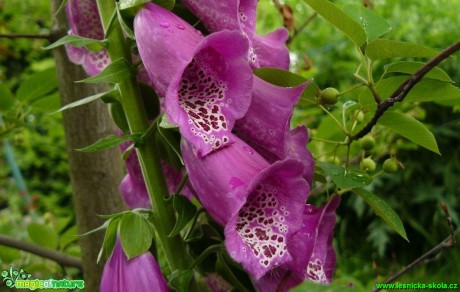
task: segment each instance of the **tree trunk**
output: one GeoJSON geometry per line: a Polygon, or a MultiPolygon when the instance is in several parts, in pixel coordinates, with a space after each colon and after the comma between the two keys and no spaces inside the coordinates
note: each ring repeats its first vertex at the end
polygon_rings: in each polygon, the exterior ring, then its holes
{"type": "MultiPolygon", "coordinates": [[[[118,148],[92,153],[82,153],[74,150],[89,145],[101,138],[114,133],[115,127],[108,113],[106,105],[100,100],[89,104],[68,110],[63,112],[63,117],[70,171],[70,175],[73,193],[73,200],[79,233],[85,233],[101,225],[104,221],[96,215],[103,214],[111,214],[126,209],[118,190],[119,184],[122,178],[123,165],[120,152],[118,148]]],[[[73,82],[87,77],[81,67],[73,64],[68,59],[64,47],[60,47],[54,50],[61,101],[63,105],[68,104],[82,98],[107,90],[106,86],[78,83],[73,82]]],[[[80,243],[82,255],[82,262],[86,291],[94,292],[99,290],[100,279],[103,267],[103,263],[96,264],[96,260],[103,241],[104,232],[98,232],[80,238],[80,243]]],[[[65,12],[61,11],[58,15],[53,16],[53,30],[52,35],[61,36],[67,32],[68,26],[65,12]]],[[[51,0],[51,10],[54,15],[62,0],[51,0]]]]}

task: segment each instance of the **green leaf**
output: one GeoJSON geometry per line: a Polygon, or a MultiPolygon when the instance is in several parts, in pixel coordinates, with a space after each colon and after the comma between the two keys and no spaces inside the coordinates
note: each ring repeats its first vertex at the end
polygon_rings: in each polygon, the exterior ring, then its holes
{"type": "MultiPolygon", "coordinates": [[[[426,78],[424,78],[411,89],[403,101],[412,102],[416,102],[443,101],[460,99],[460,89],[448,83],[442,81],[426,78]]],[[[397,76],[384,79],[377,84],[376,89],[382,99],[386,99],[390,97],[393,92],[409,77],[405,76],[397,76]]],[[[369,101],[373,99],[369,90],[366,90],[361,93],[360,99],[361,105],[365,101],[369,101]]]]}
{"type": "Polygon", "coordinates": [[[360,196],[367,204],[369,204],[376,214],[379,216],[395,231],[407,241],[408,239],[403,225],[399,217],[395,211],[382,199],[374,194],[364,189],[357,188],[353,190],[356,194],[360,196]]]}
{"type": "Polygon", "coordinates": [[[73,225],[73,226],[66,230],[59,238],[59,245],[60,249],[64,249],[70,244],[78,240],[79,236],[78,235],[77,225],[73,225]]]}
{"type": "Polygon", "coordinates": [[[118,128],[120,128],[123,132],[124,133],[129,133],[129,126],[124,110],[120,102],[116,102],[114,103],[110,103],[109,106],[109,112],[112,119],[114,121],[118,128]]]}
{"type": "Polygon", "coordinates": [[[147,218],[141,214],[133,212],[125,213],[121,218],[120,227],[120,238],[123,249],[128,259],[138,256],[148,251],[151,245],[153,236],[153,229],[147,218]]]}
{"type": "Polygon", "coordinates": [[[107,229],[105,234],[103,243],[99,252],[97,259],[97,263],[99,263],[105,251],[105,254],[108,259],[112,253],[113,250],[116,243],[118,228],[120,222],[120,218],[116,217],[117,218],[110,219],[105,222],[103,226],[107,226],[107,229]]]}
{"type": "Polygon", "coordinates": [[[192,270],[174,270],[170,275],[168,279],[169,281],[170,286],[171,286],[177,290],[177,292],[185,292],[189,291],[188,287],[194,275],[194,271],[192,270]]]}
{"type": "Polygon", "coordinates": [[[360,23],[362,27],[366,33],[367,37],[367,41],[369,42],[385,34],[391,30],[391,26],[387,23],[385,19],[378,14],[362,5],[355,4],[351,4],[344,7],[344,11],[354,20],[358,23],[360,23]]]}
{"type": "MultiPolygon", "coordinates": [[[[303,282],[299,285],[289,290],[291,292],[307,292],[305,291],[312,292],[335,292],[352,291],[356,291],[356,288],[349,285],[351,281],[343,279],[338,279],[340,280],[335,279],[331,284],[326,285],[317,283],[310,281],[305,281],[303,282]]],[[[359,290],[357,291],[361,291],[363,290],[359,290]]]]}
{"type": "Polygon", "coordinates": [[[354,171],[349,169],[347,170],[341,166],[333,163],[323,162],[319,161],[317,164],[331,179],[340,189],[351,189],[355,188],[362,187],[369,185],[372,179],[367,174],[354,171]]]}
{"type": "MultiPolygon", "coordinates": [[[[405,61],[400,61],[402,62],[397,62],[389,64],[385,66],[385,71],[384,75],[388,73],[398,73],[413,74],[422,67],[425,63],[421,62],[405,61]]],[[[445,71],[438,67],[435,67],[429,71],[423,78],[428,78],[446,82],[453,83],[454,82],[445,71]]]]}
{"type": "Polygon", "coordinates": [[[427,128],[424,124],[418,121],[413,117],[399,112],[393,111],[388,111],[379,119],[378,124],[387,128],[393,131],[415,143],[425,148],[440,155],[437,143],[434,136],[427,128]]]}
{"type": "Polygon", "coordinates": [[[104,48],[104,44],[106,43],[106,40],[100,40],[82,37],[77,35],[66,35],[58,40],[52,44],[48,46],[43,48],[45,50],[53,49],[54,48],[67,44],[77,47],[85,47],[89,50],[94,51],[98,51],[104,48]]]}
{"type": "Polygon", "coordinates": [[[322,16],[329,22],[334,26],[340,30],[351,40],[358,46],[362,45],[367,39],[366,33],[360,24],[352,19],[349,15],[332,3],[326,0],[304,0],[307,4],[311,6],[316,12],[322,16]]]}
{"type": "Polygon", "coordinates": [[[251,290],[247,288],[244,284],[242,284],[239,277],[237,277],[232,269],[225,259],[222,253],[218,252],[217,254],[216,269],[217,272],[234,287],[239,291],[247,292],[251,291],[251,290]]]}
{"type": "Polygon", "coordinates": [[[5,264],[10,264],[17,260],[21,258],[21,254],[20,250],[0,245],[0,263],[5,264]]]}
{"type": "Polygon", "coordinates": [[[180,233],[184,228],[194,217],[197,211],[197,207],[193,204],[185,197],[181,195],[175,195],[173,198],[173,205],[178,215],[176,223],[172,231],[170,232],[169,237],[173,237],[180,233]]]}
{"type": "Polygon", "coordinates": [[[134,33],[132,29],[128,26],[124,20],[123,16],[121,14],[118,5],[116,10],[117,14],[117,17],[122,29],[124,32],[128,37],[129,38],[133,40],[134,38],[134,33]]]}
{"type": "Polygon", "coordinates": [[[131,134],[129,135],[120,136],[114,135],[110,135],[106,137],[99,139],[98,141],[91,145],[83,148],[77,149],[76,148],[77,151],[86,152],[93,152],[108,149],[116,146],[123,142],[130,141],[134,141],[142,135],[138,134],[131,134]]]}
{"type": "Polygon", "coordinates": [[[159,144],[159,147],[163,157],[165,157],[169,163],[173,166],[179,167],[185,164],[184,163],[181,152],[180,147],[180,136],[178,132],[174,129],[170,128],[171,129],[165,129],[158,126],[158,133],[160,134],[155,136],[159,144]]]}
{"type": "Polygon", "coordinates": [[[152,2],[166,9],[171,10],[174,8],[175,4],[175,0],[153,0],[152,2]]]}
{"type": "Polygon", "coordinates": [[[90,103],[91,102],[101,98],[105,96],[113,96],[112,94],[117,91],[114,89],[109,91],[93,95],[79,100],[66,105],[58,110],[50,114],[53,114],[57,112],[61,112],[65,110],[73,108],[90,103]]]}
{"type": "Polygon", "coordinates": [[[145,3],[150,2],[150,0],[119,0],[118,4],[119,6],[119,10],[123,10],[139,6],[145,3]]]}
{"type": "Polygon", "coordinates": [[[21,84],[17,91],[17,98],[22,101],[26,101],[30,102],[35,100],[46,95],[57,88],[56,74],[55,67],[49,69],[35,73],[29,78],[21,84]]]}
{"type": "Polygon", "coordinates": [[[166,115],[163,115],[161,118],[160,122],[159,127],[166,129],[178,129],[178,126],[169,121],[169,120],[166,115]]]}
{"type": "Polygon", "coordinates": [[[56,231],[51,227],[47,225],[33,222],[28,225],[27,229],[30,239],[35,243],[41,246],[46,247],[52,249],[56,249],[58,244],[58,235],[56,231]]]}
{"type": "Polygon", "coordinates": [[[258,77],[265,81],[280,87],[293,87],[298,86],[306,82],[308,80],[301,76],[291,72],[276,68],[265,67],[254,70],[254,74],[258,77]]]}
{"type": "Polygon", "coordinates": [[[56,92],[51,94],[37,99],[31,103],[31,107],[36,111],[38,110],[42,111],[46,113],[55,112],[59,109],[61,105],[61,101],[59,92],[56,92]]]}
{"type": "Polygon", "coordinates": [[[6,84],[0,83],[0,111],[6,111],[8,110],[14,105],[15,101],[14,97],[12,93],[6,84]]]}
{"type": "Polygon", "coordinates": [[[395,57],[412,57],[429,58],[433,57],[439,53],[437,50],[424,46],[412,43],[395,41],[391,40],[383,39],[376,39],[368,44],[366,48],[365,54],[372,60],[378,60],[395,57]]]}
{"type": "Polygon", "coordinates": [[[58,8],[54,14],[53,16],[56,16],[65,8],[68,1],[69,0],[62,0],[58,8]]]}
{"type": "Polygon", "coordinates": [[[76,82],[91,83],[102,83],[106,82],[111,83],[119,83],[126,79],[130,77],[131,73],[131,67],[128,61],[124,58],[120,58],[107,66],[102,72],[97,75],[76,82]]]}

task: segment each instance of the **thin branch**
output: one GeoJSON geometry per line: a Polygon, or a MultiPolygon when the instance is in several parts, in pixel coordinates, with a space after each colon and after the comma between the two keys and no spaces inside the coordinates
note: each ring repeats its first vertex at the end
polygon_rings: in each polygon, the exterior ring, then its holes
{"type": "Polygon", "coordinates": [[[0,245],[6,246],[25,251],[39,256],[45,258],[52,260],[63,266],[75,267],[81,269],[82,269],[82,265],[80,259],[65,254],[51,249],[42,247],[28,242],[24,242],[13,238],[8,236],[0,235],[0,245]]]}
{"type": "Polygon", "coordinates": [[[13,39],[20,38],[39,39],[50,39],[52,35],[48,34],[0,34],[0,38],[6,38],[13,39]]]}
{"type": "Polygon", "coordinates": [[[278,10],[280,9],[282,5],[280,4],[279,0],[273,0],[273,2],[275,6],[278,10]]]}
{"type": "Polygon", "coordinates": [[[300,28],[294,29],[293,35],[289,37],[286,43],[288,44],[293,41],[294,38],[310,23],[315,19],[318,14],[315,12],[306,19],[299,27],[300,28]]]}
{"type": "MultiPolygon", "coordinates": [[[[417,266],[425,260],[428,260],[433,257],[439,255],[442,251],[455,245],[455,236],[460,233],[460,227],[456,230],[450,235],[440,243],[429,251],[421,256],[411,263],[395,274],[390,277],[382,284],[386,284],[394,282],[398,278],[410,270],[417,266]]],[[[373,292],[376,292],[380,290],[376,286],[373,290],[373,292]]]]}
{"type": "Polygon", "coordinates": [[[389,98],[378,104],[377,109],[371,121],[359,132],[355,135],[351,137],[350,136],[351,140],[356,140],[363,137],[370,132],[377,122],[382,115],[392,106],[396,103],[403,101],[409,92],[426,74],[440,63],[451,55],[460,50],[460,41],[458,41],[447,48],[428,62],[416,72],[412,75],[397,88],[389,98]]]}

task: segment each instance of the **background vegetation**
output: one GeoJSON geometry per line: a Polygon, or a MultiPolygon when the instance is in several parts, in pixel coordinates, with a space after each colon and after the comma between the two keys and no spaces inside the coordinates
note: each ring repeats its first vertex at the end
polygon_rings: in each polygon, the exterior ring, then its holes
{"type": "MultiPolygon", "coordinates": [[[[430,249],[449,235],[450,230],[440,205],[446,204],[455,227],[460,225],[458,214],[460,210],[460,153],[457,146],[460,142],[460,106],[444,106],[432,103],[410,103],[399,106],[401,110],[417,118],[430,128],[437,140],[441,156],[420,147],[393,133],[373,132],[378,144],[370,153],[380,169],[383,161],[392,155],[405,167],[394,174],[381,174],[373,180],[371,188],[394,208],[404,223],[410,243],[406,242],[382,222],[359,197],[350,195],[344,196],[338,215],[338,222],[334,244],[338,255],[336,279],[370,290],[374,283],[379,282],[430,249]]],[[[4,148],[0,147],[0,233],[47,246],[75,256],[79,254],[72,206],[61,114],[47,115],[59,106],[53,67],[54,63],[49,51],[40,49],[49,43],[46,39],[14,39],[0,38],[0,113],[4,120],[0,127],[0,141],[9,141],[13,148],[17,163],[26,180],[28,192],[20,196],[10,165],[6,161],[4,148]],[[22,96],[20,88],[30,80],[47,80],[40,96],[22,96]],[[9,91],[15,97],[14,106],[3,106],[1,101],[9,91]],[[44,233],[51,239],[44,242],[36,235],[44,233]]],[[[335,87],[342,91],[356,84],[353,74],[359,64],[359,59],[350,41],[341,33],[317,15],[300,31],[291,30],[292,40],[290,44],[294,71],[306,77],[312,77],[320,88],[335,87]]],[[[416,43],[441,49],[458,40],[458,2],[447,0],[377,0],[371,1],[375,12],[384,17],[392,28],[385,38],[416,43]]],[[[14,1],[0,0],[0,33],[47,34],[51,25],[48,1],[14,1]]],[[[399,282],[460,282],[460,249],[458,245],[434,260],[405,275],[399,282]]],[[[64,270],[53,262],[0,246],[0,268],[11,265],[20,266],[36,277],[61,277],[65,274],[78,275],[78,270],[70,269],[64,270]]],[[[311,137],[325,137],[327,115],[317,106],[303,98],[293,119],[293,124],[306,124],[311,130],[311,137]]],[[[262,35],[283,24],[283,17],[270,0],[260,0],[257,28],[262,35]]],[[[314,11],[301,0],[284,1],[292,8],[294,27],[299,29],[314,11]]],[[[460,55],[456,54],[440,65],[451,77],[456,84],[460,84],[460,55]]],[[[323,145],[313,141],[310,146],[317,159],[328,160],[332,155],[344,160],[344,154],[339,151],[333,154],[323,145]]],[[[337,106],[329,108],[332,112],[345,102],[358,97],[353,95],[344,95],[337,106]]],[[[340,6],[351,4],[362,4],[361,0],[339,0],[334,2],[340,6]]],[[[375,77],[383,72],[386,62],[377,63],[375,77]]]]}

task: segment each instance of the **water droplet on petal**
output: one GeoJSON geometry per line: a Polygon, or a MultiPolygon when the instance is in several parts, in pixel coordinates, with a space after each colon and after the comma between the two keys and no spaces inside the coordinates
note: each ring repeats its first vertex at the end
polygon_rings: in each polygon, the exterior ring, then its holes
{"type": "Polygon", "coordinates": [[[244,150],[250,154],[252,155],[254,152],[255,151],[251,148],[246,146],[243,146],[243,150],[244,150]]]}
{"type": "Polygon", "coordinates": [[[178,27],[177,28],[181,30],[185,30],[185,26],[184,26],[180,24],[176,26],[178,27]]]}
{"type": "Polygon", "coordinates": [[[169,22],[165,21],[164,21],[160,23],[160,26],[164,28],[168,28],[170,26],[169,22]]]}

